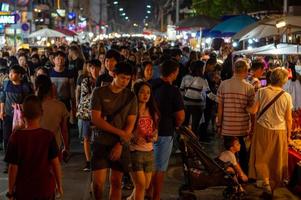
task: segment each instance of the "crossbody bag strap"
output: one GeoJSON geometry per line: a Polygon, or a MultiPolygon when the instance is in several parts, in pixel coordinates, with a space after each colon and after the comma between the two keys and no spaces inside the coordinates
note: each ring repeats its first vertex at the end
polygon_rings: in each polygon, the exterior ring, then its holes
{"type": "Polygon", "coordinates": [[[259,114],[257,118],[257,120],[267,111],[270,106],[274,104],[277,99],[279,99],[279,97],[286,91],[283,90],[277,94],[269,103],[265,106],[259,114]]]}
{"type": "Polygon", "coordinates": [[[184,87],[186,88],[185,91],[185,93],[184,95],[185,97],[188,90],[193,84],[196,78],[197,77],[193,77],[192,81],[191,82],[188,86],[189,87],[184,87]]]}

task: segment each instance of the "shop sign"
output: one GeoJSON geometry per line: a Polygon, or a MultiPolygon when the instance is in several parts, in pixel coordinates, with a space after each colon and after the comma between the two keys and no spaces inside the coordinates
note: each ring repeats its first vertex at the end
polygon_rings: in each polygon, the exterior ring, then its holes
{"type": "Polygon", "coordinates": [[[14,24],[16,23],[16,19],[15,15],[0,15],[0,24],[14,24]]]}

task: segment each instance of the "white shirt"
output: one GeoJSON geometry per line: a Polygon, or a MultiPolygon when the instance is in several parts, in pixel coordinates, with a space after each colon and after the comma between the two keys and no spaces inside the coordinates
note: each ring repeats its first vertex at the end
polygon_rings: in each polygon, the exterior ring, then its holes
{"type": "Polygon", "coordinates": [[[224,162],[229,162],[234,166],[235,166],[237,165],[237,161],[234,153],[228,150],[227,150],[223,152],[222,152],[219,158],[221,160],[224,162]]]}
{"type": "MultiPolygon", "coordinates": [[[[291,96],[286,92],[280,96],[277,100],[277,101],[273,103],[257,121],[260,125],[268,129],[273,130],[286,130],[286,113],[288,109],[292,109],[293,108],[291,96]]],[[[258,116],[261,111],[281,90],[279,87],[279,89],[271,86],[267,86],[269,87],[259,89],[255,97],[255,101],[260,103],[260,107],[257,113],[258,116]]]]}

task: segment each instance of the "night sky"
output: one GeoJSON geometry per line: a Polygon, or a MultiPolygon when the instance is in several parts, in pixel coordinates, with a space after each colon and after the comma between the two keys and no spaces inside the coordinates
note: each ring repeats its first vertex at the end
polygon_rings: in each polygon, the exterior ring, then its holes
{"type": "MultiPolygon", "coordinates": [[[[146,5],[149,4],[153,6],[152,4],[152,0],[120,0],[120,6],[122,6],[124,8],[126,13],[130,20],[134,23],[142,23],[146,15],[146,5]]],[[[152,13],[148,15],[150,16],[154,13],[152,13]]]]}

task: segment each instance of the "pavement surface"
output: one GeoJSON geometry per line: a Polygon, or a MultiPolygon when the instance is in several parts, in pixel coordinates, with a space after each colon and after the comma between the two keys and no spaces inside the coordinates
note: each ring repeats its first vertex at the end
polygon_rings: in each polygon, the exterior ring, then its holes
{"type": "MultiPolygon", "coordinates": [[[[85,163],[82,145],[76,137],[76,133],[74,131],[71,146],[72,155],[69,162],[62,165],[63,175],[64,200],[88,200],[93,199],[90,194],[90,186],[91,176],[89,172],[83,172],[83,168],[85,163]]],[[[184,178],[181,158],[181,154],[177,153],[174,153],[170,161],[164,184],[163,193],[161,199],[164,200],[176,200],[180,199],[185,200],[192,200],[191,197],[180,198],[178,192],[180,187],[184,182],[184,178]]],[[[197,199],[208,200],[216,200],[223,199],[223,192],[226,187],[213,187],[193,192],[197,199]]],[[[221,139],[213,136],[209,141],[203,143],[204,149],[212,158],[216,157],[222,149],[221,139]]],[[[3,161],[4,156],[3,151],[0,151],[0,200],[4,200],[7,189],[8,181],[7,174],[2,173],[4,169],[5,164],[3,161]]],[[[274,200],[294,200],[301,199],[294,195],[286,188],[278,188],[274,193],[274,200]]],[[[247,194],[245,198],[246,199],[254,200],[261,199],[260,196],[263,190],[256,188],[253,184],[249,184],[244,187],[247,194]]],[[[123,190],[123,197],[127,196],[132,192],[128,190],[123,190]]],[[[106,188],[107,192],[109,188],[107,184],[106,188]]],[[[105,199],[109,199],[106,196],[105,199]]]]}

